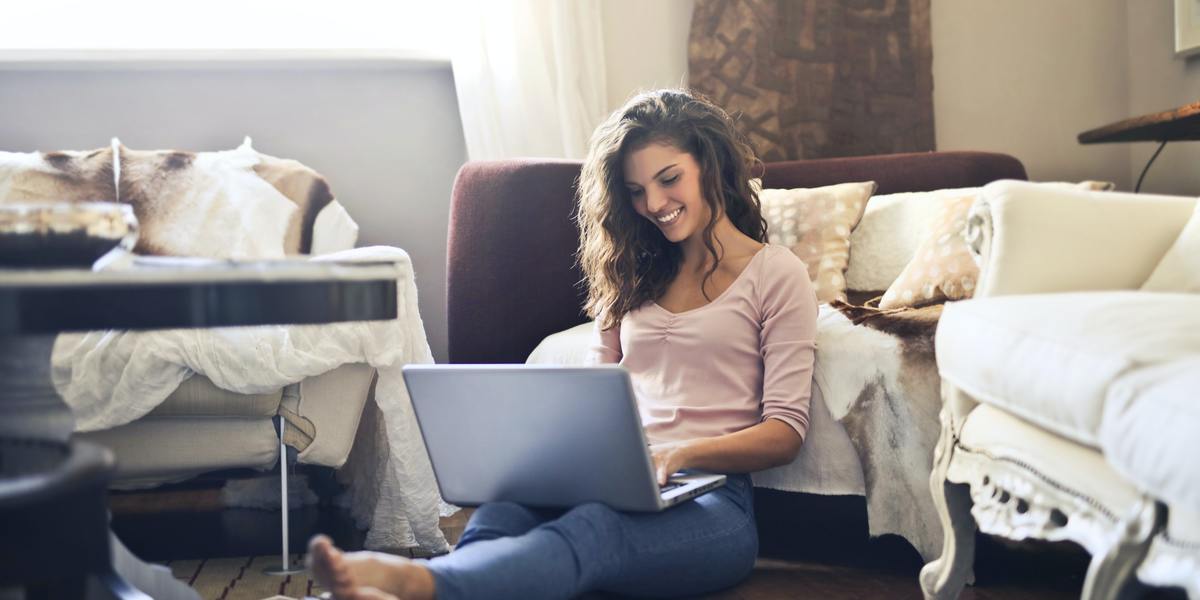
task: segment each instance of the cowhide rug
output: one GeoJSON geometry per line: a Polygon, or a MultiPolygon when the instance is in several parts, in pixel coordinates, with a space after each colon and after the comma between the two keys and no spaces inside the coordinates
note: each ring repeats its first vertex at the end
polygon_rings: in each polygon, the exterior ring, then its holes
{"type": "Polygon", "coordinates": [[[320,211],[334,199],[326,179],[299,162],[257,153],[247,140],[238,149],[217,152],[149,151],[127,149],[114,140],[113,146],[94,150],[18,153],[0,151],[0,203],[83,202],[119,202],[131,205],[141,227],[134,253],[153,255],[198,256],[213,258],[267,258],[311,251],[313,225],[320,211]]]}
{"type": "Polygon", "coordinates": [[[941,553],[942,531],[928,486],[934,450],[939,434],[940,384],[934,357],[934,335],[942,306],[887,311],[835,301],[832,305],[839,313],[828,313],[819,327],[817,377],[833,417],[844,426],[859,456],[864,476],[870,533],[874,536],[897,533],[908,540],[928,562],[941,553]]]}

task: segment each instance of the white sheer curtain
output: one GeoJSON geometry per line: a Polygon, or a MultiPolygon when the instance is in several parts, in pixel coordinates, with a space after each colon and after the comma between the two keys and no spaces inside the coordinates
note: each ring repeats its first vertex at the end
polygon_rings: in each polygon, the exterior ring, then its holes
{"type": "Polygon", "coordinates": [[[461,4],[462,13],[455,16],[455,41],[451,55],[458,100],[469,158],[473,160],[527,157],[583,158],[590,133],[606,115],[605,65],[600,0],[467,0],[461,4]]]}

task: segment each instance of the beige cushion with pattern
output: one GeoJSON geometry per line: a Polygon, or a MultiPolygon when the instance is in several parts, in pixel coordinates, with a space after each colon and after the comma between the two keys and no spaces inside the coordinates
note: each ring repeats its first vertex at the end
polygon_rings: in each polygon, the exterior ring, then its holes
{"type": "Polygon", "coordinates": [[[957,188],[923,192],[906,192],[873,196],[868,203],[862,219],[850,236],[850,260],[846,273],[847,286],[850,290],[882,293],[896,280],[913,257],[931,222],[947,198],[957,197],[974,188],[957,188]]]}
{"type": "Polygon", "coordinates": [[[977,196],[977,190],[960,196],[948,199],[940,209],[924,239],[911,260],[894,283],[886,291],[878,306],[883,309],[916,306],[969,297],[977,284],[978,269],[962,235],[966,228],[967,213],[977,196]]]}
{"type": "MultiPolygon", "coordinates": [[[[879,304],[879,308],[886,309],[920,306],[971,297],[978,281],[979,269],[968,247],[964,234],[966,230],[969,210],[979,196],[981,188],[966,188],[942,193],[937,213],[928,223],[911,260],[892,284],[888,287],[879,304]]],[[[1107,191],[1113,189],[1114,183],[1099,181],[1084,181],[1079,183],[1049,182],[1037,185],[1061,188],[1073,188],[1094,191],[1107,191]]]]}
{"type": "Polygon", "coordinates": [[[786,246],[806,264],[819,302],[826,303],[836,299],[845,300],[845,272],[849,262],[851,232],[858,225],[868,201],[876,188],[875,182],[856,182],[814,188],[764,189],[759,192],[763,215],[767,222],[769,239],[774,243],[786,246]]]}

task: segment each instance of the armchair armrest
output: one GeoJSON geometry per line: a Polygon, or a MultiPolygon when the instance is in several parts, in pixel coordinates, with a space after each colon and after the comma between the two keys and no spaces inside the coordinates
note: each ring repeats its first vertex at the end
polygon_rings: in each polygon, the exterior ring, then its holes
{"type": "Polygon", "coordinates": [[[1188,197],[1091,191],[1050,187],[1022,181],[999,181],[986,186],[970,213],[967,237],[981,271],[975,297],[1017,294],[1140,288],[1186,224],[1198,200],[1188,197]]]}

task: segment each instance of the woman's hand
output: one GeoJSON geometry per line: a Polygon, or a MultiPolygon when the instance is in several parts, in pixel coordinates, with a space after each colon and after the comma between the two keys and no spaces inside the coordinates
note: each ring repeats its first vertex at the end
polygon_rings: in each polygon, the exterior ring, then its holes
{"type": "Polygon", "coordinates": [[[666,484],[671,475],[681,470],[691,467],[692,456],[689,450],[692,442],[674,442],[652,446],[651,450],[657,483],[661,486],[666,484]]]}
{"type": "Polygon", "coordinates": [[[669,476],[682,469],[694,469],[711,473],[750,473],[790,463],[794,460],[802,444],[802,438],[791,426],[778,419],[769,418],[761,423],[739,431],[714,437],[700,438],[651,446],[656,478],[662,486],[669,476]]]}

